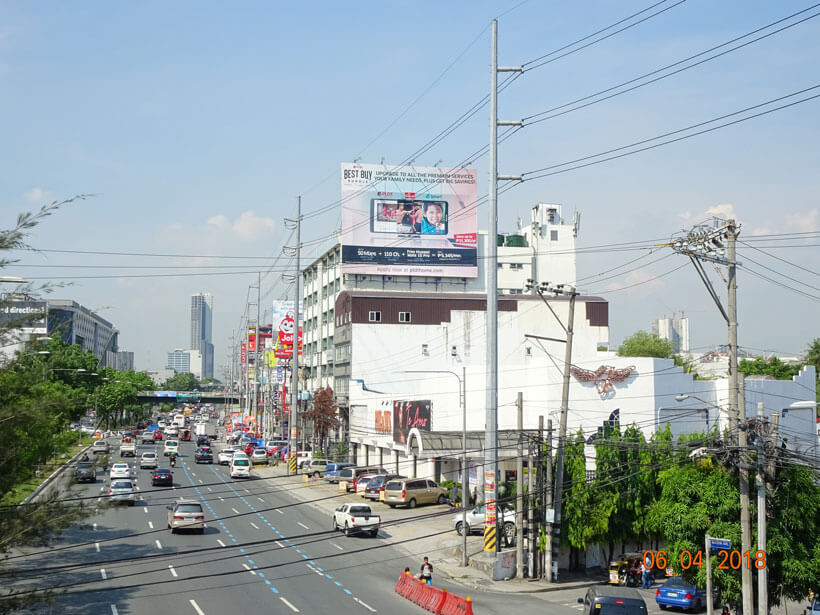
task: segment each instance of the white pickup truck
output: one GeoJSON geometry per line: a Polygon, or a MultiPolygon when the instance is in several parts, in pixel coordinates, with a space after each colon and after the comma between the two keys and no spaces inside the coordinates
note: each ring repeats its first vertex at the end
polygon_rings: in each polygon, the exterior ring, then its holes
{"type": "Polygon", "coordinates": [[[334,531],[340,529],[344,532],[346,536],[359,532],[364,533],[369,533],[371,537],[376,537],[378,533],[381,521],[380,516],[373,513],[369,505],[354,503],[346,503],[338,507],[333,514],[333,525],[334,531]]]}
{"type": "Polygon", "coordinates": [[[127,457],[125,456],[136,457],[136,442],[130,438],[126,438],[128,439],[123,439],[120,445],[120,457],[127,457]]]}

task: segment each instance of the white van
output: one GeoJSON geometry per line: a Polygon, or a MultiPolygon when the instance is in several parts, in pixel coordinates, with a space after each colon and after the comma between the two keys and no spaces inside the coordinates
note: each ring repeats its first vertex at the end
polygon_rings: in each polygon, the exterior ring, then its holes
{"type": "Polygon", "coordinates": [[[237,457],[235,455],[231,462],[230,469],[230,474],[231,478],[250,478],[252,467],[252,463],[246,456],[242,457],[237,457]]]}

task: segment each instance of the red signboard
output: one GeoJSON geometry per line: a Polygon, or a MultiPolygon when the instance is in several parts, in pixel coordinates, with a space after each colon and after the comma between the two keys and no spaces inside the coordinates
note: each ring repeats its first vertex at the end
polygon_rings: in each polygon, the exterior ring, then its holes
{"type": "Polygon", "coordinates": [[[242,343],[241,346],[241,363],[244,364],[247,362],[247,355],[246,344],[242,343]]]}

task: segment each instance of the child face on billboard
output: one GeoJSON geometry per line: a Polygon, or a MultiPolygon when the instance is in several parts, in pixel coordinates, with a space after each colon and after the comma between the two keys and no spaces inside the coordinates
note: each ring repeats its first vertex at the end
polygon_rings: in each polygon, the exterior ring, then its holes
{"type": "Polygon", "coordinates": [[[441,222],[443,217],[443,213],[441,205],[437,203],[428,203],[425,208],[424,218],[433,226],[437,226],[441,222]]]}

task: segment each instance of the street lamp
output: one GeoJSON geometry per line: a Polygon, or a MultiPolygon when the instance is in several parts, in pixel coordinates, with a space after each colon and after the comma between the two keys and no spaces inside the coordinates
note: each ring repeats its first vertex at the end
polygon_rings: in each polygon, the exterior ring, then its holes
{"type": "Polygon", "coordinates": [[[26,283],[29,281],[21,277],[13,276],[0,276],[0,283],[8,283],[21,284],[26,283]]]}
{"type": "Polygon", "coordinates": [[[460,403],[462,411],[463,424],[462,427],[462,503],[462,557],[461,566],[465,568],[468,564],[467,557],[467,519],[466,521],[467,508],[466,503],[469,496],[469,484],[467,460],[466,399],[466,366],[462,366],[462,372],[461,376],[456,372],[448,370],[404,370],[404,373],[436,373],[449,374],[454,376],[458,379],[460,388],[460,403]]]}

